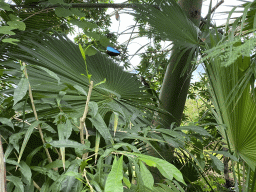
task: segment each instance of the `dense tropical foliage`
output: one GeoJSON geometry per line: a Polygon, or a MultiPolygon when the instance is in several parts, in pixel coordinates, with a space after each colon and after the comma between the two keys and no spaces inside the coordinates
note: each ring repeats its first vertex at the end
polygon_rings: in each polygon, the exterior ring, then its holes
{"type": "Polygon", "coordinates": [[[106,47],[117,42],[117,35],[109,32],[110,21],[105,9],[113,4],[104,1],[85,3],[78,1],[15,1],[11,4],[0,1],[0,47],[1,56],[0,73],[1,77],[0,108],[0,178],[0,191],[68,191],[208,191],[256,191],[256,152],[256,124],[255,81],[256,73],[255,56],[256,2],[243,3],[243,15],[231,21],[235,7],[229,14],[226,25],[218,28],[211,23],[211,4],[207,17],[199,23],[202,1],[186,1],[197,3],[192,10],[186,10],[184,4],[186,0],[178,1],[132,1],[127,5],[118,5],[122,8],[131,7],[135,10],[128,13],[135,16],[135,26],[139,23],[139,35],[151,38],[153,42],[142,55],[141,64],[136,68],[138,74],[128,72],[124,69],[129,67],[127,48],[127,44],[116,46],[124,53],[114,59],[105,53],[106,47]],[[192,72],[200,63],[204,67],[205,72],[199,81],[189,85],[192,72]],[[83,33],[77,36],[74,43],[66,35],[73,31],[74,25],[83,28],[83,33]],[[168,92],[167,76],[171,76],[176,85],[171,85],[168,92]],[[169,42],[170,46],[162,50],[161,41],[169,42]],[[170,97],[175,105],[168,109],[170,97]],[[184,109],[185,99],[187,104],[184,109]]]}

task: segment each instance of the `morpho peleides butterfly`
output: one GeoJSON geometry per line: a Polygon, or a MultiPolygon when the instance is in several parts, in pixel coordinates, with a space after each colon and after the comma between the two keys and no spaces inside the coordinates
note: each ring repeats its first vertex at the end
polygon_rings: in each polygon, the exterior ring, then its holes
{"type": "Polygon", "coordinates": [[[116,56],[120,55],[120,51],[117,51],[119,50],[112,48],[114,47],[107,46],[107,54],[111,56],[116,56]]]}

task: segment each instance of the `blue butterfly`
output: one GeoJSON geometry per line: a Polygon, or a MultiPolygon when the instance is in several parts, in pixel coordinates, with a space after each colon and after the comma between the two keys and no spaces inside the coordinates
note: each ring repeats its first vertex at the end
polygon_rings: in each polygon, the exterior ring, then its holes
{"type": "Polygon", "coordinates": [[[112,48],[114,47],[107,46],[107,54],[111,56],[116,56],[120,55],[121,52],[116,49],[112,48]]]}

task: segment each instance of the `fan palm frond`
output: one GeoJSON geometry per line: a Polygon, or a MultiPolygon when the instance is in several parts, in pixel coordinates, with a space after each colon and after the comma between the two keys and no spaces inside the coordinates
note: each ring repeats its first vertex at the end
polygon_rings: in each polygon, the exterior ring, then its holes
{"type": "MultiPolygon", "coordinates": [[[[86,64],[81,54],[78,46],[71,42],[67,37],[60,35],[53,37],[44,34],[43,40],[27,37],[19,46],[19,47],[28,54],[12,54],[11,56],[28,64],[28,70],[29,80],[33,90],[33,96],[38,104],[37,107],[39,114],[48,116],[55,114],[58,109],[50,105],[54,102],[60,91],[64,91],[63,101],[67,103],[64,107],[69,111],[83,112],[83,110],[89,85],[86,69],[87,64],[88,71],[92,75],[91,79],[94,83],[94,85],[98,84],[106,79],[106,82],[94,87],[92,92],[91,101],[97,102],[101,111],[105,114],[108,111],[116,111],[121,114],[128,113],[129,118],[134,124],[137,119],[142,119],[147,115],[137,109],[153,110],[154,106],[152,104],[151,95],[147,94],[142,87],[140,82],[131,74],[125,71],[106,55],[98,52],[96,55],[86,57],[86,64]]],[[[15,69],[16,77],[22,76],[19,73],[20,65],[16,62],[7,61],[2,63],[6,68],[15,69]]],[[[16,85],[19,80],[12,77],[8,79],[13,81],[16,85]]]]}

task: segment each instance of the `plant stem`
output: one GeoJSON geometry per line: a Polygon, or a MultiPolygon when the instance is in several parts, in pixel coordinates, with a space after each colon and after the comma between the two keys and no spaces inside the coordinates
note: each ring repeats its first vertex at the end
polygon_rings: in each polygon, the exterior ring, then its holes
{"type": "MultiPolygon", "coordinates": [[[[31,101],[32,109],[34,113],[34,115],[36,120],[39,121],[38,117],[34,103],[32,92],[31,86],[29,82],[29,96],[31,101]]],[[[42,131],[40,124],[39,123],[38,128],[41,139],[43,143],[44,146],[45,143],[42,131]]],[[[47,148],[44,148],[46,152],[48,158],[48,162],[51,163],[52,161],[50,154],[47,148]]],[[[24,62],[23,61],[24,71],[25,76],[28,80],[28,76],[26,66],[24,62]]]]}
{"type": "MultiPolygon", "coordinates": [[[[86,138],[87,140],[89,135],[87,130],[86,127],[85,122],[88,111],[88,107],[92,91],[93,85],[93,81],[90,81],[89,91],[88,92],[85,108],[83,115],[80,119],[80,128],[79,126],[80,132],[80,139],[82,144],[85,144],[84,134],[83,130],[84,132],[84,128],[86,133],[86,138]]],[[[88,153],[84,154],[82,158],[85,159],[86,159],[87,154],[88,153]]]]}

